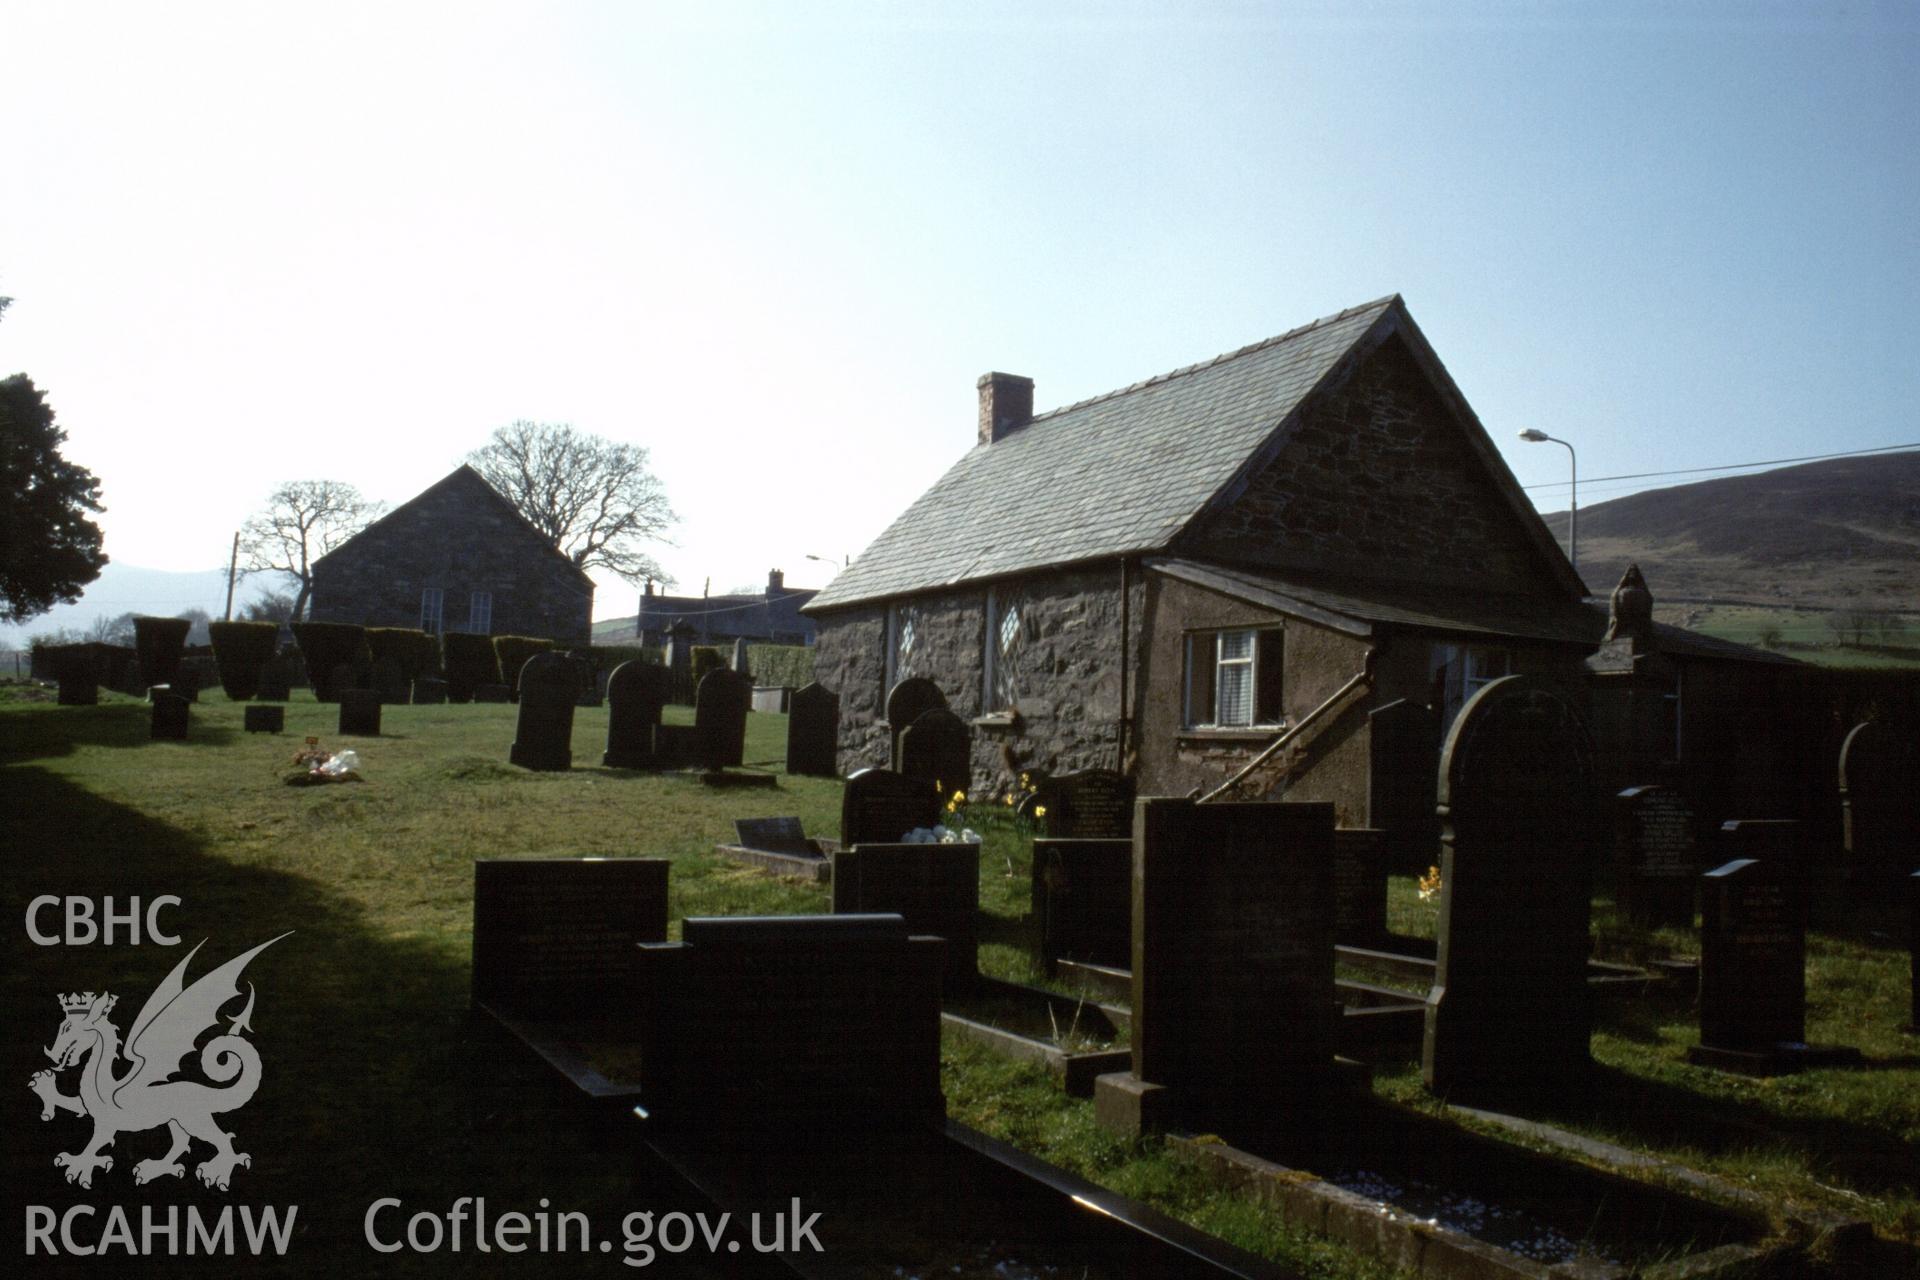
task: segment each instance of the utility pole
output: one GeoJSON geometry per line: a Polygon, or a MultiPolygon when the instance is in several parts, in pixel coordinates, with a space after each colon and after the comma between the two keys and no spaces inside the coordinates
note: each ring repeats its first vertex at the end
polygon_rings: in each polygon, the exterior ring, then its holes
{"type": "Polygon", "coordinates": [[[230,556],[229,576],[227,588],[225,615],[225,621],[232,621],[233,601],[237,571],[237,560],[240,538],[240,534],[237,530],[233,536],[232,548],[230,556]]]}

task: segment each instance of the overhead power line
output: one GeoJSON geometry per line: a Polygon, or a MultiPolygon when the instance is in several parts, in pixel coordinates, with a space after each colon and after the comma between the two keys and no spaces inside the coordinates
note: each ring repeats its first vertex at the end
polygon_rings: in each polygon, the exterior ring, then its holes
{"type": "MultiPolygon", "coordinates": [[[[1588,483],[1595,484],[1610,481],[1618,481],[1737,470],[1758,467],[1774,466],[1839,458],[1920,449],[1920,442],[1866,449],[1745,463],[1626,474],[1592,478],[1588,483]]],[[[1528,490],[1568,486],[1570,482],[1557,481],[1525,486],[1522,488],[1528,490]]]]}

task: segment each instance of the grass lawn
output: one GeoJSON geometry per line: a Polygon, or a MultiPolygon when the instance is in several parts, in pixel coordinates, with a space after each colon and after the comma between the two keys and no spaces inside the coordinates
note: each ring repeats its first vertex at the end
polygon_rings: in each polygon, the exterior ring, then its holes
{"type": "MultiPolygon", "coordinates": [[[[839,783],[780,775],[778,791],[711,791],[690,777],[637,775],[600,768],[607,712],[577,712],[572,772],[534,775],[506,764],[515,711],[509,706],[386,707],[382,738],[354,740],[365,782],[304,789],[281,782],[304,735],[335,747],[335,708],[297,700],[279,737],[241,733],[241,709],[214,691],[195,709],[192,743],[150,743],[145,706],[110,695],[95,709],[0,701],[0,818],[7,830],[0,900],[17,923],[34,897],[182,899],[160,919],[186,946],[37,946],[13,926],[0,993],[11,1034],[6,1064],[19,1091],[4,1115],[8,1231],[20,1231],[23,1205],[111,1204],[300,1206],[283,1274],[540,1274],[560,1259],[374,1253],[363,1241],[362,1216],[379,1197],[443,1214],[459,1196],[484,1195],[495,1213],[550,1205],[610,1220],[667,1202],[623,1157],[619,1126],[581,1116],[542,1074],[472,1026],[466,1013],[472,860],[516,856],[661,856],[673,858],[671,916],[825,911],[827,890],[735,867],[710,856],[738,816],[798,814],[811,834],[837,832],[839,783]],[[133,1186],[131,1164],[161,1151],[157,1132],[125,1135],[90,1193],[65,1184],[51,1156],[79,1148],[87,1125],[65,1113],[44,1124],[25,1086],[62,1019],[57,992],[115,991],[120,1029],[191,945],[208,940],[193,975],[290,929],[245,972],[258,991],[251,1027],[266,1070],[258,1096],[225,1120],[254,1159],[224,1196],[187,1179],[133,1186]]],[[[1870,1066],[1756,1083],[1686,1065],[1692,1015],[1684,1005],[1618,1001],[1603,1006],[1595,1044],[1602,1089],[1535,1116],[1723,1173],[1746,1185],[1869,1217],[1884,1240],[1920,1241],[1920,1042],[1901,1033],[1908,987],[1894,916],[1826,916],[1810,947],[1811,1035],[1860,1046],[1870,1066]]],[[[1046,1076],[949,1037],[942,1054],[951,1115],[1316,1276],[1367,1277],[1388,1274],[1329,1245],[1289,1235],[1247,1200],[1209,1186],[1152,1142],[1126,1143],[1094,1127],[1090,1103],[1066,1099],[1046,1076]]],[[[1034,981],[1025,943],[1030,843],[992,798],[977,798],[960,817],[987,836],[982,855],[982,968],[998,977],[1034,981]]],[[[784,750],[784,716],[751,715],[746,760],[776,770],[784,750]]],[[[1399,879],[1390,898],[1395,928],[1430,935],[1433,909],[1399,879]]],[[[1627,938],[1602,910],[1595,925],[1608,949],[1683,949],[1685,935],[1627,938]]],[[[1377,1090],[1430,1107],[1410,1066],[1377,1072],[1377,1090]]],[[[206,1260],[181,1259],[182,1272],[205,1274],[206,1260]]]]}

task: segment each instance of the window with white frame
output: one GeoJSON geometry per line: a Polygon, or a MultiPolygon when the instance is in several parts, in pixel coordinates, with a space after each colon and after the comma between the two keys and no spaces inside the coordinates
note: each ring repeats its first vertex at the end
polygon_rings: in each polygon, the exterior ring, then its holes
{"type": "Polygon", "coordinates": [[[490,592],[474,592],[470,595],[467,631],[471,633],[483,635],[490,634],[492,629],[492,601],[490,592]]]}
{"type": "Polygon", "coordinates": [[[983,696],[983,708],[988,712],[1017,709],[1022,688],[1021,661],[1024,648],[1026,624],[1017,603],[990,589],[986,595],[983,696]]]}
{"type": "Polygon", "coordinates": [[[1466,701],[1482,687],[1513,673],[1510,650],[1490,646],[1435,643],[1431,648],[1430,677],[1434,705],[1441,711],[1443,729],[1448,726],[1466,701]]]}
{"type": "Polygon", "coordinates": [[[887,672],[886,687],[889,691],[894,685],[915,673],[916,648],[921,638],[918,633],[922,625],[918,606],[902,603],[889,605],[887,645],[887,672]]]}
{"type": "Polygon", "coordinates": [[[1186,638],[1184,724],[1191,728],[1275,728],[1284,722],[1283,698],[1284,632],[1277,628],[1241,628],[1224,630],[1191,632],[1186,638]]]}
{"type": "Polygon", "coordinates": [[[420,615],[420,629],[430,634],[439,635],[443,630],[443,615],[444,595],[443,588],[429,587],[422,589],[420,615]]]}

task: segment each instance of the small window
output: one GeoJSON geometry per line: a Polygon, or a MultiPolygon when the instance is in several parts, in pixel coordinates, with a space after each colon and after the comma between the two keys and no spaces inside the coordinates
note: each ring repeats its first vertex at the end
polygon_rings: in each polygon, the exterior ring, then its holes
{"type": "Polygon", "coordinates": [[[887,665],[888,669],[886,688],[890,690],[896,684],[914,674],[919,613],[918,607],[910,604],[895,604],[889,610],[887,665]]]}
{"type": "Polygon", "coordinates": [[[470,597],[469,616],[467,630],[475,634],[486,635],[491,633],[492,625],[492,607],[491,594],[487,592],[473,592],[470,597]]]}
{"type": "Polygon", "coordinates": [[[420,629],[430,634],[439,635],[443,629],[443,611],[444,593],[441,588],[428,587],[423,589],[421,598],[420,629]]]}
{"type": "Polygon", "coordinates": [[[1018,706],[1023,684],[1021,672],[1025,625],[1018,605],[1000,597],[990,589],[986,598],[986,630],[984,660],[984,704],[987,711],[1010,711],[1018,706]]]}
{"type": "Polygon", "coordinates": [[[1240,629],[1192,633],[1187,637],[1185,722],[1188,727],[1219,728],[1248,728],[1280,726],[1284,719],[1282,692],[1283,660],[1283,632],[1278,629],[1240,629]]]}
{"type": "Polygon", "coordinates": [[[1450,724],[1466,701],[1485,686],[1512,673],[1511,652],[1503,648],[1435,643],[1431,650],[1430,666],[1433,704],[1441,710],[1443,728],[1450,724]]]}

